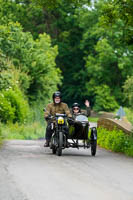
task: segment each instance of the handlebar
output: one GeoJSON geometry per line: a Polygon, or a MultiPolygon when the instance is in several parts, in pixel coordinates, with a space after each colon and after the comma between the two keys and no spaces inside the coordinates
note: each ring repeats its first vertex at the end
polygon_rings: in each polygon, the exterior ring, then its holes
{"type": "Polygon", "coordinates": [[[50,115],[46,118],[44,119],[49,120],[56,120],[57,117],[62,117],[67,118],[67,115],[66,114],[62,114],[56,113],[55,116],[50,115]]]}
{"type": "Polygon", "coordinates": [[[58,117],[67,117],[67,115],[66,114],[62,114],[56,113],[55,116],[58,117]]]}

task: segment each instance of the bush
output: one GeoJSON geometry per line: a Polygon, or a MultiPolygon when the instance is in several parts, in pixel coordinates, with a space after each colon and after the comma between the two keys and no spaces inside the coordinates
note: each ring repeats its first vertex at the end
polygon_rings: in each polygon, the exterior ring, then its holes
{"type": "Polygon", "coordinates": [[[132,134],[129,136],[124,133],[120,130],[113,129],[115,130],[111,131],[110,131],[104,128],[100,128],[102,127],[98,128],[98,143],[101,147],[111,150],[115,152],[121,152],[127,154],[125,155],[133,156],[133,134],[132,134]]]}
{"type": "Polygon", "coordinates": [[[24,98],[22,92],[18,89],[14,89],[16,90],[8,89],[10,90],[2,91],[0,94],[0,117],[1,121],[7,123],[7,122],[11,122],[16,123],[14,122],[19,122],[23,123],[27,121],[29,112],[29,107],[27,102],[24,98]]]}
{"type": "Polygon", "coordinates": [[[125,153],[129,156],[133,156],[133,131],[131,134],[127,139],[126,144],[125,153]]]}
{"type": "Polygon", "coordinates": [[[15,117],[14,108],[12,107],[10,102],[4,97],[3,93],[0,93],[0,120],[3,122],[7,122],[8,121],[12,122],[13,121],[15,117]]]}

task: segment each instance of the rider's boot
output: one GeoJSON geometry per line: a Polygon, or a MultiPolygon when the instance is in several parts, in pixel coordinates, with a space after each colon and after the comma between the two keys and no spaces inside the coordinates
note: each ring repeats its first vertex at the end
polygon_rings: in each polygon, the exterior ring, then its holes
{"type": "Polygon", "coordinates": [[[67,140],[66,147],[67,148],[71,147],[70,146],[69,142],[67,140]]]}
{"type": "Polygon", "coordinates": [[[47,139],[44,145],[44,147],[49,147],[49,141],[47,139]]]}
{"type": "Polygon", "coordinates": [[[66,134],[66,148],[69,148],[70,147],[70,143],[68,141],[68,136],[66,134]]]}

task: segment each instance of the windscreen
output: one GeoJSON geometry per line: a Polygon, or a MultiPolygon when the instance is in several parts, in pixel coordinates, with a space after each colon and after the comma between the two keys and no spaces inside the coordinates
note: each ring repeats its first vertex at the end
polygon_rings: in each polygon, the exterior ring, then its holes
{"type": "Polygon", "coordinates": [[[88,118],[84,115],[78,115],[75,120],[77,121],[81,121],[88,122],[88,118]]]}

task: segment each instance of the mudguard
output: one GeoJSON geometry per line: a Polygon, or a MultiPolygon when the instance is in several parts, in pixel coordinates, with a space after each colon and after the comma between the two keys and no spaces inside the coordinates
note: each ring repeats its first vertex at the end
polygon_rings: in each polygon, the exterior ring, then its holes
{"type": "Polygon", "coordinates": [[[91,140],[97,140],[97,131],[96,127],[92,127],[91,130],[91,140]]]}

